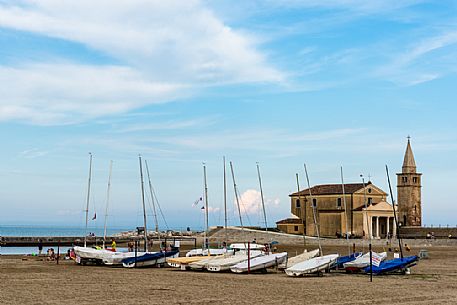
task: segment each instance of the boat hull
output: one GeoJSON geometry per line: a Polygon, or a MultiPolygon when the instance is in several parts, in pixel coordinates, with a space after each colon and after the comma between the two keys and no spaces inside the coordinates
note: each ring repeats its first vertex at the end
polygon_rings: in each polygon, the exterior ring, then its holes
{"type": "Polygon", "coordinates": [[[285,270],[286,274],[289,276],[304,276],[304,275],[320,273],[322,271],[330,268],[336,261],[338,257],[338,254],[333,254],[320,257],[316,257],[295,265],[285,270]]]}
{"type": "Polygon", "coordinates": [[[271,267],[277,266],[283,263],[287,260],[287,252],[283,252],[281,253],[277,253],[260,256],[250,259],[248,265],[248,261],[241,262],[231,267],[230,270],[235,273],[242,273],[250,271],[264,270],[271,267]]]}

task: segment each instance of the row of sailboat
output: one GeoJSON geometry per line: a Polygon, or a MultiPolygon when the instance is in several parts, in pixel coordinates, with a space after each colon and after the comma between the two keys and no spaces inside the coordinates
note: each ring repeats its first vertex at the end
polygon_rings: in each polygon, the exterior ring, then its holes
{"type": "MultiPolygon", "coordinates": [[[[367,272],[378,274],[406,269],[418,262],[416,256],[404,258],[401,252],[401,258],[385,261],[387,256],[385,252],[379,254],[371,251],[371,239],[370,243],[370,250],[367,254],[357,253],[350,253],[346,257],[335,254],[324,255],[322,249],[317,218],[316,206],[312,204],[313,220],[319,248],[288,259],[287,252],[277,253],[271,253],[269,246],[248,243],[232,244],[229,248],[215,249],[209,249],[208,200],[208,191],[206,179],[206,165],[203,163],[204,192],[205,200],[205,229],[203,245],[202,249],[193,249],[184,257],[179,257],[179,248],[162,249],[156,252],[148,251],[148,236],[142,159],[139,155],[140,181],[141,187],[144,227],[144,252],[121,252],[105,248],[107,219],[112,171],[112,160],[110,163],[104,227],[103,247],[99,249],[87,247],[87,233],[84,240],[84,247],[74,247],[77,262],[81,264],[91,261],[112,266],[121,264],[125,267],[156,266],[163,266],[166,262],[169,266],[179,268],[183,270],[206,270],[212,272],[231,271],[237,273],[262,270],[272,267],[285,270],[286,274],[290,276],[301,276],[309,274],[321,274],[323,270],[338,269],[343,269],[349,272],[367,272]]],[[[160,237],[154,198],[147,162],[144,160],[148,177],[150,194],[153,208],[156,233],[160,237]]],[[[230,166],[241,229],[244,229],[241,213],[239,198],[232,162],[230,162],[230,166]]],[[[87,230],[92,168],[92,154],[90,154],[88,188],[86,206],[86,222],[85,233],[87,230]]],[[[267,222],[259,164],[257,168],[265,226],[267,231],[267,222]]],[[[227,241],[226,188],[226,165],[224,156],[224,192],[225,232],[227,241]]],[[[311,190],[306,163],[304,167],[310,197],[312,198],[311,190]]],[[[343,172],[341,167],[341,180],[344,195],[344,187],[343,172]]],[[[299,180],[297,173],[297,187],[300,192],[299,180]]],[[[347,214],[345,196],[343,196],[345,210],[347,214]]],[[[304,234],[303,239],[306,248],[306,239],[304,234]]],[[[347,239],[350,233],[346,232],[347,239]]]]}

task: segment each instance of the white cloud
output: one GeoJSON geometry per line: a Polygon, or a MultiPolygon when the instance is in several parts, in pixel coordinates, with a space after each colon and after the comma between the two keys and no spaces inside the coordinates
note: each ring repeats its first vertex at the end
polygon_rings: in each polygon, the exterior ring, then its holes
{"type": "MultiPolygon", "coordinates": [[[[260,213],[262,209],[261,194],[260,192],[254,189],[248,189],[240,195],[239,199],[240,205],[241,213],[250,214],[256,214],[260,213]]],[[[276,207],[280,204],[280,200],[277,198],[273,199],[265,199],[265,206],[271,206],[276,207]]],[[[235,199],[234,204],[237,204],[235,199]]]]}
{"type": "Polygon", "coordinates": [[[21,152],[19,155],[19,156],[23,158],[30,159],[37,158],[48,154],[49,153],[48,151],[44,151],[37,148],[33,148],[21,152]]]}
{"type": "Polygon", "coordinates": [[[266,82],[283,82],[284,74],[268,64],[267,59],[257,48],[255,37],[235,30],[226,25],[210,10],[197,0],[181,1],[176,0],[164,1],[131,0],[127,1],[98,1],[82,0],[74,2],[50,0],[37,1],[25,0],[20,2],[0,2],[0,27],[26,31],[49,37],[75,42],[112,59],[113,64],[109,66],[91,66],[85,63],[58,63],[29,63],[19,67],[0,66],[0,78],[2,82],[0,110],[0,120],[23,120],[37,124],[68,123],[105,115],[116,114],[159,102],[168,102],[205,86],[235,83],[266,82]]]}
{"type": "Polygon", "coordinates": [[[216,213],[220,212],[221,209],[217,207],[213,207],[209,206],[208,209],[208,213],[216,213]]]}
{"type": "Polygon", "coordinates": [[[280,81],[284,75],[266,64],[266,57],[256,50],[252,37],[240,33],[225,25],[208,9],[198,1],[148,1],[144,0],[124,1],[95,1],[83,0],[69,3],[61,1],[44,0],[42,1],[24,1],[27,5],[22,6],[6,5],[0,6],[0,26],[23,30],[77,42],[111,55],[144,71],[152,77],[162,80],[182,81],[187,80],[210,82],[239,82],[280,81]]]}
{"type": "Polygon", "coordinates": [[[106,66],[100,67],[69,64],[34,64],[23,67],[13,68],[0,66],[0,97],[0,120],[8,120],[15,119],[37,124],[59,124],[72,123],[89,118],[120,113],[149,104],[172,100],[178,97],[178,90],[183,94],[185,85],[147,81],[136,71],[126,67],[106,66]]]}
{"type": "Polygon", "coordinates": [[[412,86],[434,80],[448,73],[455,73],[454,68],[454,56],[451,55],[456,53],[457,39],[457,32],[453,30],[442,33],[429,36],[420,40],[416,41],[406,48],[406,51],[399,54],[395,54],[391,62],[382,66],[375,71],[376,76],[382,77],[404,86],[412,86]],[[450,55],[444,56],[439,52],[447,48],[450,55]]]}

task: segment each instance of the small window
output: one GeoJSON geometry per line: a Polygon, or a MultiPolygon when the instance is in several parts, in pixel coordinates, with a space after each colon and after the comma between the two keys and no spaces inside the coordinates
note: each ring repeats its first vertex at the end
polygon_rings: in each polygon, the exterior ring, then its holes
{"type": "Polygon", "coordinates": [[[417,183],[417,177],[413,177],[413,183],[417,183]]]}
{"type": "Polygon", "coordinates": [[[370,188],[368,188],[368,193],[371,193],[372,191],[372,189],[370,188]]]}
{"type": "Polygon", "coordinates": [[[372,205],[372,199],[370,196],[368,199],[368,205],[372,205]]]}
{"type": "Polygon", "coordinates": [[[402,177],[402,181],[403,183],[407,183],[407,177],[402,177]]]}
{"type": "Polygon", "coordinates": [[[298,226],[294,226],[294,231],[297,232],[298,232],[299,228],[298,226]]]}
{"type": "Polygon", "coordinates": [[[296,208],[300,208],[301,206],[300,201],[298,198],[296,201],[296,208]]]}
{"type": "Polygon", "coordinates": [[[342,198],[337,198],[337,208],[341,208],[342,204],[342,198]]]}
{"type": "Polygon", "coordinates": [[[315,198],[313,198],[313,207],[317,207],[317,199],[315,198]]]}

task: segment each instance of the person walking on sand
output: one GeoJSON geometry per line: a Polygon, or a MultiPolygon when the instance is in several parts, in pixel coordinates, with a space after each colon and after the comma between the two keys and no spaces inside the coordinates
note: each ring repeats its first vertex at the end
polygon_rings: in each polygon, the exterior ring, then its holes
{"type": "Polygon", "coordinates": [[[43,244],[41,239],[39,239],[38,242],[38,255],[41,255],[42,253],[43,248],[43,244]]]}

